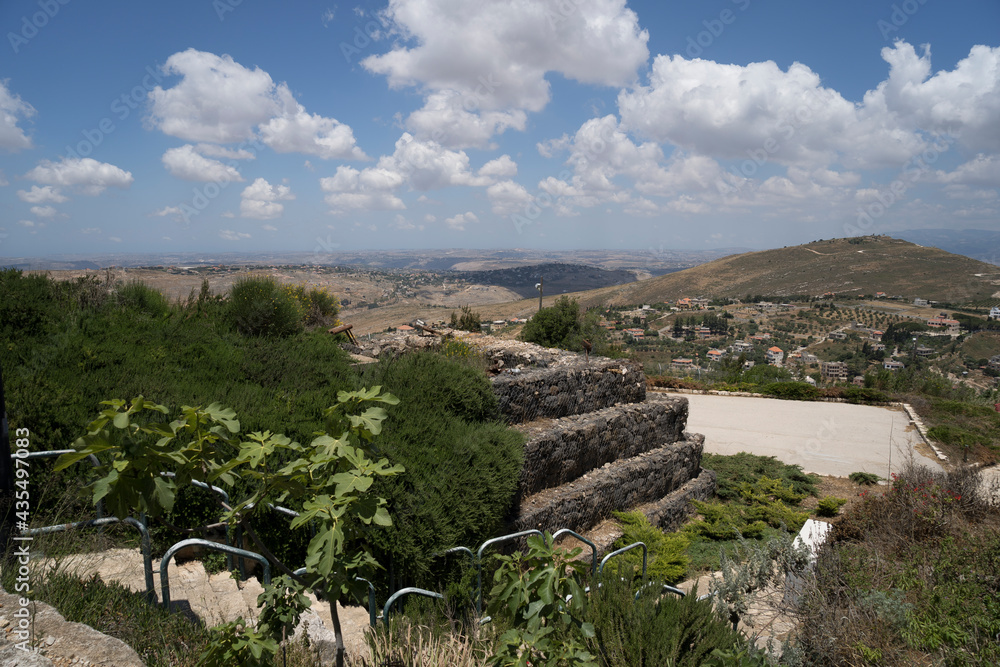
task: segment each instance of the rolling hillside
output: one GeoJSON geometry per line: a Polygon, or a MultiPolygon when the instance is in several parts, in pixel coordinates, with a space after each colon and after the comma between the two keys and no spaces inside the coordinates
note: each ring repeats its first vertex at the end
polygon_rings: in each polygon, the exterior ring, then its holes
{"type": "Polygon", "coordinates": [[[631,284],[596,290],[580,295],[582,303],[634,304],[673,300],[685,296],[720,296],[740,298],[748,294],[773,296],[816,295],[832,292],[845,296],[883,292],[889,296],[900,295],[911,299],[917,297],[940,301],[961,302],[985,300],[1000,292],[1000,268],[966,257],[888,237],[887,236],[819,241],[803,245],[730,256],[686,270],[631,284]]]}

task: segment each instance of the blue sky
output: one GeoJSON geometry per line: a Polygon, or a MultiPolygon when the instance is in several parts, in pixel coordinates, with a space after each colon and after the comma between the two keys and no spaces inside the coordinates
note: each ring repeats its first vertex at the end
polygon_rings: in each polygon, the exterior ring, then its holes
{"type": "Polygon", "coordinates": [[[667,248],[773,247],[826,238],[926,227],[1000,229],[1000,4],[996,0],[944,2],[938,0],[813,2],[553,0],[517,1],[415,0],[350,4],[240,0],[87,3],[82,0],[5,0],[0,6],[0,257],[120,252],[304,251],[398,248],[667,248]]]}

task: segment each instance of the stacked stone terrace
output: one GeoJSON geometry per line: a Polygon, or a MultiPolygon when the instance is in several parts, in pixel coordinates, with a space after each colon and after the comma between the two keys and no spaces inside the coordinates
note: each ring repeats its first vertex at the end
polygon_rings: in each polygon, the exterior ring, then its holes
{"type": "Polygon", "coordinates": [[[517,511],[511,527],[516,530],[569,528],[591,538],[603,552],[621,535],[610,522],[613,511],[640,509],[657,525],[668,530],[676,529],[692,512],[689,500],[710,498],[715,489],[715,474],[700,467],[704,437],[685,432],[689,404],[683,396],[646,403],[645,377],[641,365],[633,361],[598,358],[535,348],[526,350],[522,342],[514,352],[494,342],[487,351],[505,367],[492,381],[505,419],[528,436],[517,511]],[[526,358],[535,358],[534,364],[518,363],[526,358]]]}
{"type": "MultiPolygon", "coordinates": [[[[645,377],[641,364],[633,361],[591,357],[526,343],[444,329],[440,334],[455,337],[473,346],[492,361],[494,391],[505,419],[528,436],[516,512],[510,530],[569,528],[590,538],[603,552],[622,534],[612,521],[614,511],[641,510],[657,525],[667,530],[677,529],[693,511],[689,500],[710,498],[715,489],[715,473],[700,468],[704,436],[685,432],[689,402],[683,397],[662,398],[647,403],[645,377]]],[[[376,357],[439,345],[439,336],[397,333],[362,342],[356,352],[376,357]]]]}

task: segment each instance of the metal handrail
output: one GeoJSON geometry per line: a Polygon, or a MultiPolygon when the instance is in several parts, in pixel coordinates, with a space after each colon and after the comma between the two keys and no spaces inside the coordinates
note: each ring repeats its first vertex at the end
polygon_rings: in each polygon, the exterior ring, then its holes
{"type": "Polygon", "coordinates": [[[636,542],[634,543],[614,551],[606,555],[602,560],[598,569],[598,574],[602,573],[607,562],[612,558],[620,555],[637,547],[641,547],[643,551],[643,555],[642,578],[646,577],[648,550],[646,545],[642,542],[636,542]]]}
{"type": "MultiPolygon", "coordinates": [[[[673,586],[665,584],[661,584],[661,592],[665,591],[673,593],[683,598],[687,594],[682,590],[673,586]]],[[[641,593],[648,588],[655,586],[655,582],[649,582],[638,589],[633,599],[637,601],[641,593]]]]}
{"type": "Polygon", "coordinates": [[[145,586],[147,598],[152,602],[156,601],[155,587],[153,577],[151,553],[150,537],[147,529],[142,522],[131,517],[120,519],[116,517],[104,517],[94,519],[55,525],[31,529],[20,530],[21,535],[28,536],[47,534],[73,529],[111,525],[120,522],[134,527],[140,531],[141,537],[141,548],[143,559],[145,586]]]}
{"type": "MultiPolygon", "coordinates": [[[[356,581],[365,582],[368,586],[368,606],[370,626],[375,627],[377,620],[377,614],[375,602],[375,589],[373,583],[362,577],[355,577],[356,581]]],[[[308,568],[302,567],[293,571],[293,575],[300,576],[306,574],[308,568]]],[[[317,600],[322,598],[317,594],[317,600]]]]}
{"type": "MultiPolygon", "coordinates": [[[[54,457],[77,452],[75,449],[63,449],[59,450],[53,450],[30,452],[25,455],[21,456],[15,453],[10,454],[12,459],[17,458],[25,460],[43,458],[54,457]]],[[[103,501],[99,501],[95,506],[95,511],[98,519],[104,518],[103,501]]],[[[96,469],[102,465],[96,455],[92,453],[86,457],[96,469]]]]}
{"type": "MultiPolygon", "coordinates": [[[[227,505],[230,503],[230,498],[228,493],[222,488],[192,479],[191,484],[198,488],[200,488],[214,492],[221,497],[223,502],[227,505]]],[[[233,542],[231,529],[227,523],[226,530],[226,545],[233,546],[233,542]]],[[[226,553],[226,562],[227,570],[231,572],[233,569],[232,554],[226,553]]],[[[160,475],[166,477],[176,477],[176,473],[167,471],[168,472],[160,472],[160,475]]]]}
{"type": "Polygon", "coordinates": [[[169,610],[170,605],[169,582],[168,568],[170,561],[179,550],[189,546],[199,546],[210,549],[224,552],[255,560],[262,564],[264,583],[265,587],[271,582],[269,563],[264,556],[228,545],[221,544],[198,538],[189,538],[173,545],[165,553],[160,564],[160,577],[162,592],[162,606],[169,610]]]}
{"type": "Polygon", "coordinates": [[[511,534],[502,536],[485,541],[479,548],[476,556],[477,578],[477,614],[481,616],[483,599],[482,594],[482,555],[484,550],[491,545],[531,535],[538,535],[544,539],[542,532],[536,529],[531,529],[511,534]]]}
{"type": "Polygon", "coordinates": [[[428,590],[412,587],[408,587],[399,590],[390,597],[384,606],[382,619],[384,623],[388,625],[388,618],[391,607],[397,599],[408,594],[416,594],[437,599],[444,599],[444,595],[428,590]]]}
{"type": "Polygon", "coordinates": [[[555,541],[564,535],[570,535],[587,544],[591,549],[592,569],[592,573],[596,574],[597,570],[597,549],[595,544],[590,540],[584,537],[578,533],[568,528],[564,528],[557,531],[552,536],[552,541],[554,546],[555,541]]]}
{"type": "MultiPolygon", "coordinates": [[[[295,518],[299,516],[298,512],[282,506],[278,506],[271,503],[267,503],[267,507],[273,511],[295,518]]],[[[242,559],[238,561],[239,576],[240,580],[245,580],[247,576],[245,564],[242,559]]],[[[243,533],[241,525],[236,527],[236,541],[242,545],[243,533]]],[[[247,510],[255,508],[256,503],[248,503],[245,507],[247,510]]],[[[313,537],[315,534],[313,524],[310,521],[310,527],[313,537]]],[[[228,569],[232,570],[231,564],[228,569]]],[[[228,527],[227,529],[227,537],[228,535],[228,527]]],[[[227,564],[230,562],[227,559],[227,564]]]]}

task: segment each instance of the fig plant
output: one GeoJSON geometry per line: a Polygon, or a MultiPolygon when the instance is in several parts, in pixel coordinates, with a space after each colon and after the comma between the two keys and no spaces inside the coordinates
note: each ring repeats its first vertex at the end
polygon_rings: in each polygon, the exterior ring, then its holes
{"type": "Polygon", "coordinates": [[[326,429],[306,446],[270,430],[240,436],[240,424],[234,411],[215,403],[205,407],[183,406],[173,421],[163,418],[171,411],[140,396],[128,403],[120,399],[108,400],[85,434],[74,443],[74,452],[60,456],[55,469],[63,469],[94,453],[103,462],[92,485],[92,502],[102,501],[113,516],[124,517],[140,511],[155,519],[172,509],[178,490],[195,481],[232,488],[240,479],[251,491],[241,502],[225,506],[222,521],[233,527],[240,526],[261,553],[285,575],[274,582],[257,601],[265,607],[256,626],[240,618],[217,629],[200,665],[268,664],[309,603],[303,592],[309,589],[330,603],[337,648],[337,666],[343,666],[344,646],[336,601],[364,593],[364,583],[357,580],[379,566],[366,545],[366,535],[377,527],[392,525],[385,500],[372,493],[376,478],[401,474],[403,468],[375,455],[371,445],[388,414],[382,405],[397,405],[398,399],[377,386],[352,392],[338,391],[336,403],[324,411],[326,429]],[[254,519],[269,511],[269,504],[295,504],[304,508],[291,524],[292,529],[314,525],[315,535],[308,544],[304,574],[299,575],[272,553],[254,529],[254,519]]]}

